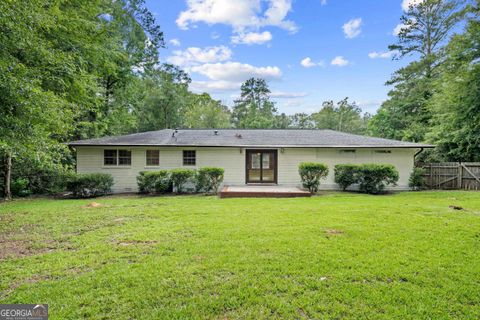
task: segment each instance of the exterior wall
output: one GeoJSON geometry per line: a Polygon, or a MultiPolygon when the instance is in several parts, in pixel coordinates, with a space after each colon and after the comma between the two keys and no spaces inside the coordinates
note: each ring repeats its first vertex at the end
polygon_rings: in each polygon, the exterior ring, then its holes
{"type": "MultiPolygon", "coordinates": [[[[245,171],[246,153],[244,148],[218,148],[202,147],[198,148],[166,147],[153,148],[139,147],[121,147],[117,149],[127,149],[132,151],[132,165],[125,167],[121,166],[115,167],[103,165],[103,150],[115,148],[77,146],[77,173],[84,173],[99,172],[112,174],[115,182],[113,189],[116,193],[137,191],[136,177],[140,171],[180,168],[198,168],[208,166],[221,167],[225,169],[224,185],[245,185],[245,171]],[[160,153],[160,166],[146,166],[146,149],[158,149],[160,153]],[[182,150],[196,150],[196,166],[183,166],[182,150]]],[[[391,153],[376,153],[374,149],[357,149],[355,153],[344,153],[337,149],[305,148],[287,148],[278,150],[278,185],[301,186],[298,171],[298,165],[302,162],[322,162],[329,166],[330,171],[326,180],[322,181],[321,189],[337,189],[334,179],[333,169],[336,164],[345,163],[386,163],[393,164],[400,173],[400,180],[394,189],[403,190],[408,189],[408,179],[414,165],[414,155],[417,149],[390,149],[391,153]]]]}

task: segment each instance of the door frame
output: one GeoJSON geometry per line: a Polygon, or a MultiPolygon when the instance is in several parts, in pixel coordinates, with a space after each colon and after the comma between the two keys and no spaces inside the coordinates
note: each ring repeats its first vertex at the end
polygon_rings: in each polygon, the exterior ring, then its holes
{"type": "MultiPolygon", "coordinates": [[[[278,150],[276,149],[246,149],[245,152],[246,156],[245,161],[245,184],[257,184],[261,185],[276,184],[278,183],[278,150]],[[262,158],[264,153],[268,153],[273,154],[274,176],[274,181],[262,182],[264,181],[252,181],[254,182],[249,181],[248,168],[249,170],[249,155],[253,153],[262,153],[262,158]]],[[[263,163],[263,158],[260,161],[260,169],[261,175],[262,177],[263,163]]]]}

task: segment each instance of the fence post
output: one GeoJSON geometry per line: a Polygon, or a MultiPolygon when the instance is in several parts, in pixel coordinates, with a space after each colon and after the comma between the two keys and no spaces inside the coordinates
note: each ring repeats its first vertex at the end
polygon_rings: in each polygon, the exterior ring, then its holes
{"type": "Polygon", "coordinates": [[[457,187],[458,189],[462,189],[463,181],[463,168],[461,162],[459,162],[458,165],[458,170],[457,183],[457,187]]]}
{"type": "Polygon", "coordinates": [[[429,181],[430,179],[429,183],[430,189],[433,189],[433,174],[432,163],[430,163],[430,177],[429,181]]]}

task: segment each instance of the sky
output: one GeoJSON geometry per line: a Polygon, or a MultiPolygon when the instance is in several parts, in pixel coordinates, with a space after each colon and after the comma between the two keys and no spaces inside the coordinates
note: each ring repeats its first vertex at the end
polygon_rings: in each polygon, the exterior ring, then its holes
{"type": "Polygon", "coordinates": [[[146,4],[163,30],[167,47],[159,52],[161,61],[176,64],[189,73],[192,79],[190,89],[197,93],[206,92],[231,107],[234,99],[239,96],[241,83],[251,77],[259,77],[267,80],[278,110],[287,114],[302,112],[312,113],[320,110],[323,101],[330,100],[339,101],[347,96],[366,112],[374,113],[385,99],[390,88],[384,85],[394,71],[405,65],[407,60],[392,60],[393,52],[389,52],[388,45],[395,43],[402,13],[408,6],[422,0],[192,0],[147,0],[146,4]]]}

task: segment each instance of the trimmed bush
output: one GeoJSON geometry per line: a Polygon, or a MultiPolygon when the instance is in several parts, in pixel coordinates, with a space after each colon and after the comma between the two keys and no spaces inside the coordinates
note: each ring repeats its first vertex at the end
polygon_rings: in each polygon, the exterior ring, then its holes
{"type": "Polygon", "coordinates": [[[359,165],[349,164],[340,164],[335,166],[334,171],[335,178],[335,183],[339,184],[343,191],[344,191],[353,184],[358,183],[358,179],[359,165]]]}
{"type": "Polygon", "coordinates": [[[411,189],[416,191],[421,190],[425,188],[425,180],[424,175],[426,171],[424,170],[426,169],[416,167],[412,172],[409,178],[409,186],[411,189]]]}
{"type": "Polygon", "coordinates": [[[399,178],[399,173],[393,165],[385,164],[364,164],[359,166],[358,181],[360,185],[360,191],[365,193],[372,194],[378,194],[382,192],[387,185],[395,185],[399,178]]]}
{"type": "Polygon", "coordinates": [[[215,167],[204,167],[197,170],[196,175],[196,190],[200,192],[205,192],[209,193],[210,192],[217,193],[220,185],[223,181],[224,175],[224,169],[215,167]]]}
{"type": "Polygon", "coordinates": [[[137,183],[140,193],[146,193],[144,194],[153,193],[165,193],[171,190],[171,183],[169,173],[167,170],[162,170],[158,171],[141,171],[137,177],[137,183]]]}
{"type": "Polygon", "coordinates": [[[114,183],[113,178],[110,174],[100,173],[90,173],[86,174],[78,174],[72,175],[70,179],[67,183],[67,190],[72,192],[73,197],[78,198],[84,198],[95,197],[109,194],[114,183]]]}
{"type": "Polygon", "coordinates": [[[305,163],[300,163],[299,168],[299,172],[301,179],[303,187],[307,188],[311,193],[317,192],[319,188],[321,179],[327,178],[328,172],[328,166],[322,163],[318,163],[304,162],[305,163]]]}
{"type": "Polygon", "coordinates": [[[184,192],[184,188],[186,183],[190,182],[195,175],[195,170],[189,169],[174,169],[170,171],[170,178],[177,193],[181,193],[184,192]]]}

